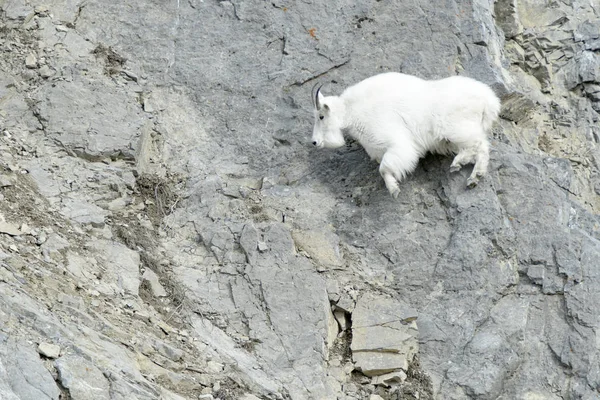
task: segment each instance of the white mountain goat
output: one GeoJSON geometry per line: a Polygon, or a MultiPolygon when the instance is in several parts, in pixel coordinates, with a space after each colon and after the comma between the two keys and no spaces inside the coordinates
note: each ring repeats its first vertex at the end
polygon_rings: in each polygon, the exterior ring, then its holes
{"type": "Polygon", "coordinates": [[[349,135],[360,143],[372,159],[380,163],[379,170],[391,195],[396,198],[400,191],[398,182],[415,169],[419,159],[429,152],[444,154],[456,154],[450,168],[451,172],[457,171],[465,164],[474,163],[474,169],[467,181],[468,187],[474,187],[487,171],[489,159],[489,146],[487,134],[500,112],[500,101],[489,86],[467,77],[455,76],[439,80],[429,81],[405,74],[391,72],[370,77],[347,89],[339,96],[323,96],[320,90],[322,85],[312,92],[315,120],[312,141],[314,146],[321,148],[336,148],[345,145],[344,133],[349,135]]]}

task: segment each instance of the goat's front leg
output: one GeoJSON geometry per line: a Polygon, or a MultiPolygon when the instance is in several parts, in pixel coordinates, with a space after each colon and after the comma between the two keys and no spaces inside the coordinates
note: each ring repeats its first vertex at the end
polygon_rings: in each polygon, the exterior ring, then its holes
{"type": "Polygon", "coordinates": [[[414,170],[417,164],[419,157],[415,151],[412,151],[412,147],[408,146],[408,148],[399,149],[390,149],[386,151],[382,158],[379,170],[384,180],[387,189],[394,198],[397,198],[400,192],[398,181],[401,181],[406,175],[414,170]]]}
{"type": "Polygon", "coordinates": [[[390,193],[394,198],[398,197],[400,193],[398,182],[391,172],[386,171],[382,171],[380,168],[380,172],[383,178],[386,185],[386,187],[390,193]]]}

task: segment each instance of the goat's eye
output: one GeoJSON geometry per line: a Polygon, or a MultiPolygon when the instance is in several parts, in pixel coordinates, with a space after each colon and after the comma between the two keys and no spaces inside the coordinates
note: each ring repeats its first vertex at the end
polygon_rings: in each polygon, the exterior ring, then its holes
{"type": "Polygon", "coordinates": [[[324,118],[323,114],[322,116],[321,114],[319,117],[320,120],[323,120],[324,118]]]}

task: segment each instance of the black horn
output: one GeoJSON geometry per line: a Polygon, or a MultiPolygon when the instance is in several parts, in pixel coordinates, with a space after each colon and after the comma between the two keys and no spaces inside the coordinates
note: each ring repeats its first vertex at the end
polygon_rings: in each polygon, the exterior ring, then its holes
{"type": "Polygon", "coordinates": [[[319,85],[318,81],[313,87],[311,91],[312,99],[314,107],[318,110],[320,109],[320,106],[318,97],[321,87],[322,89],[323,84],[319,85]]]}

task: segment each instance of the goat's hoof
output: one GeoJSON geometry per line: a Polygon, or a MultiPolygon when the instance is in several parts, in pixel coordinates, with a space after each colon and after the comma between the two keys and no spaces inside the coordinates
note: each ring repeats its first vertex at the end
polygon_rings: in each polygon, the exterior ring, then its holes
{"type": "Polygon", "coordinates": [[[469,177],[467,180],[467,187],[471,189],[476,187],[478,185],[479,181],[480,180],[476,177],[469,177]]]}
{"type": "Polygon", "coordinates": [[[393,188],[395,189],[391,189],[390,192],[391,196],[395,199],[397,199],[400,193],[400,189],[398,188],[393,188]]]}
{"type": "Polygon", "coordinates": [[[460,165],[451,165],[449,171],[451,172],[449,173],[454,173],[460,171],[461,167],[460,165]]]}

